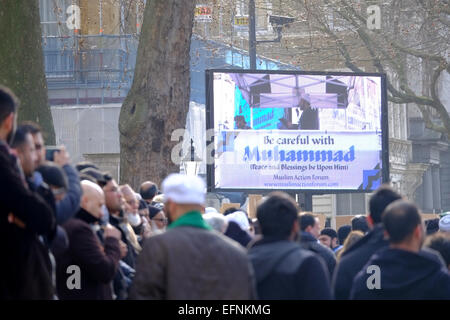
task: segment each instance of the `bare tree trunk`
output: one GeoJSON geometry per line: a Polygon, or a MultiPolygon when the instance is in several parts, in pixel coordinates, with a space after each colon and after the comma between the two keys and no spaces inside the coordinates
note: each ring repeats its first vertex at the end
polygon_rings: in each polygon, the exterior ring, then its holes
{"type": "Polygon", "coordinates": [[[144,14],[144,20],[140,37],[135,73],[132,87],[122,107],[119,120],[120,142],[121,151],[120,156],[120,183],[128,183],[136,189],[143,180],[151,180],[159,184],[170,172],[178,172],[179,167],[171,161],[171,151],[176,142],[170,141],[171,134],[175,129],[184,128],[189,105],[190,86],[189,59],[190,42],[192,31],[195,0],[152,0],[147,2],[144,14]]]}
{"type": "Polygon", "coordinates": [[[18,115],[19,122],[25,120],[35,121],[41,125],[44,131],[47,144],[55,144],[55,136],[53,122],[48,100],[47,84],[45,76],[38,0],[0,0],[0,84],[9,87],[18,97],[21,103],[18,115]]]}

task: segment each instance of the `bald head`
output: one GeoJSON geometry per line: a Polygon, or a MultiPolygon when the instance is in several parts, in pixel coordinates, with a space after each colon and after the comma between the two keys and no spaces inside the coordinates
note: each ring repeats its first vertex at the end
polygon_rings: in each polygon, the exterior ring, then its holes
{"type": "Polygon", "coordinates": [[[81,186],[83,191],[83,195],[81,201],[81,207],[90,214],[98,219],[102,217],[103,213],[102,211],[102,207],[105,203],[105,197],[102,188],[98,185],[92,182],[87,180],[81,181],[81,186]]]}
{"type": "Polygon", "coordinates": [[[139,192],[142,197],[147,203],[151,203],[154,197],[157,195],[158,191],[156,184],[150,181],[145,181],[147,182],[142,183],[139,189],[139,192]]]}

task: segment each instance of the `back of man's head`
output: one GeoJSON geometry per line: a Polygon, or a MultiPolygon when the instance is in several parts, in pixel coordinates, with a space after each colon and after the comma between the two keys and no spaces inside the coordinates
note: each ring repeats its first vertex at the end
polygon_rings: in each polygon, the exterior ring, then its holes
{"type": "Polygon", "coordinates": [[[157,195],[158,191],[156,184],[150,181],[145,181],[147,182],[142,183],[139,189],[139,193],[144,200],[151,201],[157,195]]]}
{"type": "Polygon", "coordinates": [[[345,240],[349,234],[352,230],[352,227],[349,225],[344,225],[340,227],[337,232],[338,236],[339,244],[344,244],[345,240]]]}
{"type": "Polygon", "coordinates": [[[0,87],[0,126],[7,117],[12,113],[16,113],[16,112],[18,105],[18,100],[14,94],[13,95],[12,91],[5,87],[1,86],[0,87]]]}
{"type": "Polygon", "coordinates": [[[96,169],[91,167],[88,167],[78,172],[84,177],[87,176],[90,178],[89,180],[96,182],[98,185],[102,187],[106,185],[107,182],[105,178],[105,173],[102,172],[96,169]]]}
{"type": "Polygon", "coordinates": [[[359,216],[355,216],[351,221],[352,227],[352,231],[361,231],[364,233],[368,232],[369,230],[369,229],[366,217],[362,215],[357,215],[359,216]]]}
{"type": "Polygon", "coordinates": [[[428,247],[439,252],[444,260],[450,272],[450,233],[444,232],[437,232],[431,236],[427,237],[425,244],[428,247]]]}
{"type": "Polygon", "coordinates": [[[305,231],[309,226],[312,227],[314,227],[316,223],[316,217],[311,213],[303,213],[298,217],[300,225],[300,229],[301,231],[305,231]]]}
{"type": "Polygon", "coordinates": [[[382,214],[386,207],[391,203],[402,198],[400,194],[393,190],[389,185],[383,185],[379,188],[378,188],[372,196],[369,203],[370,211],[370,216],[373,223],[374,224],[380,223],[382,214]]]}
{"type": "Polygon", "coordinates": [[[91,168],[98,170],[101,170],[96,165],[91,162],[87,161],[84,161],[77,163],[75,167],[76,167],[77,171],[80,172],[84,170],[84,169],[91,168]]]}
{"type": "Polygon", "coordinates": [[[439,218],[435,218],[437,219],[429,219],[424,221],[426,227],[426,231],[427,235],[431,235],[439,231],[439,218]]]}
{"type": "Polygon", "coordinates": [[[263,236],[267,237],[284,239],[288,239],[292,231],[294,223],[297,218],[298,208],[296,203],[286,193],[278,192],[273,192],[257,207],[257,217],[263,236]]]}
{"type": "Polygon", "coordinates": [[[382,222],[387,233],[388,234],[390,243],[395,244],[403,243],[411,238],[418,225],[421,225],[421,217],[417,208],[416,205],[408,201],[402,200],[397,200],[386,207],[386,208],[382,216],[382,222]]]}

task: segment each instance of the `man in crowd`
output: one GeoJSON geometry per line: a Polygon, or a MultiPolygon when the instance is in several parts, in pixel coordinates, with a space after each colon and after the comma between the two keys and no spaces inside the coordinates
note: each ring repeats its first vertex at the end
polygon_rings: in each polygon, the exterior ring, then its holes
{"type": "Polygon", "coordinates": [[[384,185],[375,191],[369,202],[369,208],[370,212],[367,218],[368,224],[371,229],[366,235],[346,251],[342,256],[333,276],[332,285],[336,299],[348,299],[350,294],[351,284],[355,276],[363,267],[374,253],[382,247],[386,247],[388,243],[384,238],[384,230],[381,221],[381,216],[385,208],[391,203],[401,198],[401,196],[387,185],[384,185]]]}
{"type": "Polygon", "coordinates": [[[382,249],[373,255],[368,262],[356,276],[354,280],[350,296],[351,299],[450,299],[450,275],[439,259],[434,254],[421,250],[426,234],[418,209],[414,204],[403,200],[397,200],[388,206],[382,216],[382,222],[389,239],[389,247],[382,249]]]}
{"type": "Polygon", "coordinates": [[[19,167],[17,158],[13,155],[9,145],[14,137],[18,103],[17,99],[9,89],[0,86],[0,231],[0,241],[4,246],[3,257],[0,266],[0,273],[3,277],[0,283],[0,299],[52,299],[53,293],[51,278],[43,259],[47,260],[45,250],[36,249],[38,242],[34,240],[41,234],[45,236],[54,232],[56,224],[53,211],[47,203],[37,194],[30,190],[25,182],[25,178],[19,167]]]}
{"type": "Polygon", "coordinates": [[[339,250],[341,250],[346,239],[352,230],[352,229],[351,225],[344,225],[340,227],[339,227],[337,231],[339,244],[340,244],[340,248],[336,250],[336,254],[339,250]]]}
{"type": "Polygon", "coordinates": [[[311,251],[319,255],[324,261],[328,269],[330,278],[336,265],[336,258],[333,252],[330,248],[326,247],[317,240],[320,235],[320,226],[319,219],[312,214],[308,213],[304,213],[299,216],[300,234],[300,244],[303,248],[311,251]]]}
{"type": "Polygon", "coordinates": [[[369,226],[368,225],[366,216],[362,215],[358,215],[353,218],[352,217],[351,223],[352,227],[352,231],[360,231],[364,233],[362,234],[366,234],[369,230],[369,226]]]}
{"type": "Polygon", "coordinates": [[[320,243],[325,246],[329,248],[336,254],[336,252],[343,247],[339,244],[338,239],[338,235],[336,231],[334,229],[330,228],[325,228],[321,230],[319,238],[320,243]]]}
{"type": "Polygon", "coordinates": [[[140,243],[142,242],[144,234],[149,234],[150,230],[150,225],[145,218],[141,217],[139,213],[139,200],[136,193],[134,191],[128,184],[119,187],[124,197],[125,201],[124,211],[126,219],[131,226],[133,231],[136,236],[136,243],[132,242],[138,255],[142,249],[140,243]]]}
{"type": "Polygon", "coordinates": [[[116,274],[121,256],[119,243],[121,235],[119,230],[110,225],[105,226],[103,237],[103,246],[93,229],[93,225],[99,223],[102,215],[102,206],[105,201],[105,196],[101,188],[97,184],[86,180],[81,183],[83,194],[81,201],[81,207],[75,218],[71,219],[63,225],[69,237],[69,249],[57,258],[57,285],[59,298],[62,300],[112,300],[111,284],[116,274]],[[80,275],[79,279],[72,277],[72,271],[68,272],[70,266],[78,266],[80,275]]]}
{"type": "Polygon", "coordinates": [[[311,105],[311,99],[309,94],[306,94],[301,98],[299,106],[302,111],[301,118],[300,116],[299,123],[299,129],[302,130],[319,130],[319,122],[318,111],[317,109],[313,109],[311,105]]]}
{"type": "Polygon", "coordinates": [[[165,231],[167,226],[168,220],[162,209],[156,206],[149,206],[149,217],[153,232],[161,232],[165,231]]]}
{"type": "Polygon", "coordinates": [[[249,250],[249,256],[254,268],[256,277],[258,298],[263,299],[331,299],[328,270],[321,259],[311,252],[300,247],[296,240],[300,228],[297,217],[298,208],[295,203],[287,194],[276,192],[268,196],[257,208],[257,216],[263,236],[262,240],[255,242],[249,250]]]}
{"type": "Polygon", "coordinates": [[[122,260],[133,269],[135,266],[135,261],[137,253],[132,243],[137,243],[137,239],[131,227],[124,217],[124,213],[125,201],[117,183],[109,174],[105,174],[103,178],[107,181],[103,188],[107,213],[109,217],[109,223],[119,229],[122,236],[121,240],[127,245],[127,256],[122,260]]]}
{"type": "Polygon", "coordinates": [[[441,255],[443,259],[445,264],[450,272],[450,233],[446,232],[438,232],[426,238],[425,246],[436,251],[441,255]]]}
{"type": "Polygon", "coordinates": [[[148,205],[154,205],[153,201],[154,197],[158,194],[158,189],[156,185],[156,184],[150,181],[144,181],[146,182],[142,183],[139,189],[139,193],[141,196],[143,200],[145,200],[148,205]]]}
{"type": "Polygon", "coordinates": [[[184,300],[223,299],[233,300],[238,299],[248,299],[253,297],[252,270],[245,251],[233,241],[212,230],[202,218],[201,212],[204,208],[205,196],[205,184],[200,178],[177,174],[171,174],[164,180],[162,185],[165,198],[165,209],[171,222],[166,232],[146,239],[143,250],[138,259],[135,278],[130,293],[130,299],[180,299],[184,300]]]}
{"type": "MultiPolygon", "coordinates": [[[[64,198],[56,203],[56,216],[57,222],[60,226],[62,224],[75,215],[79,208],[81,193],[80,181],[77,170],[70,164],[70,157],[64,146],[60,146],[58,151],[54,151],[54,157],[52,161],[63,169],[68,179],[68,187],[66,192],[64,198]]],[[[26,131],[30,132],[33,138],[34,146],[36,152],[35,165],[34,164],[35,169],[44,164],[46,160],[46,151],[41,128],[36,124],[32,122],[25,122],[23,125],[26,131]]],[[[42,178],[38,172],[34,172],[34,183],[39,186],[42,182],[42,178]]]]}

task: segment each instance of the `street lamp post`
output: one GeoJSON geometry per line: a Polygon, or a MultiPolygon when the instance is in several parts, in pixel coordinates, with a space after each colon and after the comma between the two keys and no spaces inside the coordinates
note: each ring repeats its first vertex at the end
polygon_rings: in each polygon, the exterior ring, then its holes
{"type": "Polygon", "coordinates": [[[182,161],[183,168],[186,175],[195,176],[197,175],[202,161],[195,153],[195,149],[193,145],[194,143],[193,139],[191,137],[190,142],[190,153],[186,154],[182,161]]]}
{"type": "Polygon", "coordinates": [[[270,15],[269,21],[276,30],[277,32],[277,38],[270,40],[266,40],[256,41],[256,23],[255,4],[255,0],[249,0],[249,4],[248,8],[249,14],[249,45],[250,67],[251,70],[256,70],[256,47],[258,43],[272,43],[281,42],[282,34],[282,29],[284,25],[288,25],[294,21],[294,18],[290,17],[282,16],[270,15]]]}
{"type": "Polygon", "coordinates": [[[255,11],[255,0],[249,0],[249,47],[250,65],[250,69],[255,70],[256,70],[256,32],[255,11]]]}

